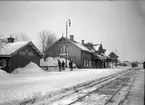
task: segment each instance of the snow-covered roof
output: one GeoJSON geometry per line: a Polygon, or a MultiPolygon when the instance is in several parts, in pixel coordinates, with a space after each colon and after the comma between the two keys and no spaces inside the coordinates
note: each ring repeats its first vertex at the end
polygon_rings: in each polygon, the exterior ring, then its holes
{"type": "Polygon", "coordinates": [[[51,47],[48,48],[50,48],[57,42],[61,39],[64,38],[65,39],[76,46],[82,50],[86,51],[91,52],[91,51],[80,43],[81,42],[71,41],[70,39],[63,37],[62,37],[59,39],[54,43],[53,43],[51,47]]]}
{"type": "Polygon", "coordinates": [[[107,56],[112,57],[120,57],[114,52],[112,52],[107,56]]]}
{"type": "Polygon", "coordinates": [[[86,50],[84,51],[92,52],[90,50],[81,44],[82,43],[77,42],[75,43],[74,41],[74,44],[82,50],[86,50]]]}
{"type": "Polygon", "coordinates": [[[97,53],[94,51],[97,51],[93,49],[89,50],[93,53],[97,53]]]}
{"type": "Polygon", "coordinates": [[[98,52],[100,45],[99,43],[98,45],[94,46],[95,50],[97,50],[98,52]]]}
{"type": "Polygon", "coordinates": [[[95,53],[94,54],[98,59],[102,59],[103,60],[104,59],[105,61],[106,57],[105,56],[95,53]]]}
{"type": "Polygon", "coordinates": [[[9,55],[13,53],[25,45],[29,43],[29,41],[23,41],[19,42],[9,43],[3,46],[5,47],[2,49],[1,48],[0,54],[3,55],[9,55]]]}
{"type": "Polygon", "coordinates": [[[5,44],[4,46],[5,47],[1,49],[0,54],[1,55],[10,55],[14,53],[22,48],[28,44],[32,44],[31,45],[33,44],[34,47],[32,48],[36,47],[37,48],[35,48],[40,55],[42,55],[40,51],[31,41],[17,41],[19,42],[9,43],[5,44]]]}
{"type": "Polygon", "coordinates": [[[107,58],[108,58],[110,57],[102,53],[101,55],[107,58]]]}
{"type": "MultiPolygon", "coordinates": [[[[95,52],[94,48],[93,50],[90,50],[79,42],[73,41],[67,38],[63,37],[62,37],[59,39],[51,45],[52,46],[48,48],[50,49],[56,42],[57,42],[63,38],[65,39],[76,46],[82,50],[87,51],[91,53],[95,52]]],[[[99,46],[99,45],[98,44],[98,46],[99,46]]]]}

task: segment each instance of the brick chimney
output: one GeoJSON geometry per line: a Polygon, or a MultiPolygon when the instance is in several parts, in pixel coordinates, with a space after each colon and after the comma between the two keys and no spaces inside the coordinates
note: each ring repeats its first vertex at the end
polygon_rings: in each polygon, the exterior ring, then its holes
{"type": "Polygon", "coordinates": [[[15,39],[14,38],[10,36],[10,37],[7,38],[8,42],[9,43],[13,43],[15,39]]]}
{"type": "Polygon", "coordinates": [[[82,45],[84,45],[84,40],[82,40],[82,45]]]}
{"type": "Polygon", "coordinates": [[[74,41],[74,35],[70,35],[70,40],[73,41],[74,41]]]}

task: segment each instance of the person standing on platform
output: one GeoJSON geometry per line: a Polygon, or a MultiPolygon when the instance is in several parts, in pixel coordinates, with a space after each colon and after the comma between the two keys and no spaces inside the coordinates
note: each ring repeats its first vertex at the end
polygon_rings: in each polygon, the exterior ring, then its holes
{"type": "Polygon", "coordinates": [[[65,63],[66,62],[62,61],[62,70],[66,69],[63,67],[65,67],[65,63]]]}
{"type": "Polygon", "coordinates": [[[59,59],[58,61],[58,65],[60,73],[61,71],[61,63],[59,59]]]}
{"type": "Polygon", "coordinates": [[[73,62],[70,61],[69,64],[70,71],[74,70],[73,69],[73,62]]]}

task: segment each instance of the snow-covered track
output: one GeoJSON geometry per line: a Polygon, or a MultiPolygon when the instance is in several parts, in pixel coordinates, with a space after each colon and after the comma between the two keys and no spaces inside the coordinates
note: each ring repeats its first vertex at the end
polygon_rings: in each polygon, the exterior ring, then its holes
{"type": "MultiPolygon", "coordinates": [[[[113,104],[114,100],[113,99],[126,84],[127,86],[127,84],[132,77],[133,77],[136,72],[135,70],[133,71],[131,71],[126,73],[122,75],[121,75],[115,79],[111,81],[110,82],[105,84],[98,88],[90,92],[89,92],[86,94],[71,102],[67,104],[64,105],[80,105],[78,104],[82,102],[80,101],[83,101],[84,98],[92,96],[90,95],[92,94],[97,94],[95,93],[104,94],[109,94],[109,97],[105,99],[104,103],[102,104],[98,104],[101,105],[113,105],[113,104]],[[118,85],[115,85],[116,84],[118,85]],[[107,93],[108,92],[110,93],[107,93]]],[[[119,104],[114,104],[114,105],[118,105],[119,104]]],[[[96,100],[96,102],[94,104],[98,102],[96,100]]],[[[87,105],[89,105],[89,104],[88,102],[87,105]]],[[[86,102],[85,104],[84,105],[86,105],[86,102]]],[[[80,104],[82,105],[84,104],[82,104],[80,104]]],[[[129,87],[130,89],[130,86],[129,87]]]]}
{"type": "MultiPolygon", "coordinates": [[[[133,71],[133,72],[125,74],[124,76],[123,74],[123,77],[118,78],[119,80],[126,79],[123,83],[119,84],[122,86],[119,86],[117,90],[110,96],[112,97],[108,97],[110,98],[106,101],[104,105],[108,105],[107,104],[114,101],[112,100],[119,91],[123,88],[134,75],[136,72],[137,71],[133,71]]],[[[116,82],[116,81],[115,80],[115,82],[116,82]]]]}
{"type": "Polygon", "coordinates": [[[51,103],[55,103],[55,102],[60,100],[66,97],[68,97],[72,95],[73,94],[78,93],[84,90],[86,90],[90,88],[95,87],[99,84],[101,87],[104,84],[108,83],[116,78],[129,72],[131,72],[131,70],[125,70],[127,71],[122,71],[118,73],[114,74],[104,77],[103,77],[99,79],[94,80],[84,83],[78,84],[78,85],[67,88],[64,89],[57,92],[51,93],[49,94],[48,92],[47,96],[42,97],[38,99],[37,97],[37,99],[33,99],[22,102],[20,105],[35,104],[39,105],[40,104],[47,103],[47,105],[51,105],[51,103]]]}

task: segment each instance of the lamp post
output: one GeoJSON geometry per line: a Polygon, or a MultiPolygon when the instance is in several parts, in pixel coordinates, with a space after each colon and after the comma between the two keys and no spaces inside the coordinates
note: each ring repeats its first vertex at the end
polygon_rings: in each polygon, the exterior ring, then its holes
{"type": "MultiPolygon", "coordinates": [[[[68,32],[68,25],[70,27],[71,26],[71,22],[69,18],[66,22],[66,38],[67,40],[68,32]]],[[[64,42],[66,42],[66,46],[65,50],[66,54],[66,60],[65,58],[66,62],[66,69],[67,67],[67,56],[68,48],[67,41],[64,42]]]]}

